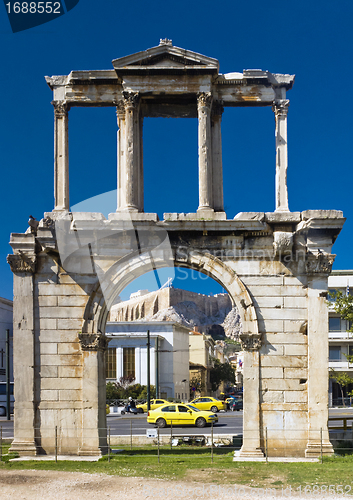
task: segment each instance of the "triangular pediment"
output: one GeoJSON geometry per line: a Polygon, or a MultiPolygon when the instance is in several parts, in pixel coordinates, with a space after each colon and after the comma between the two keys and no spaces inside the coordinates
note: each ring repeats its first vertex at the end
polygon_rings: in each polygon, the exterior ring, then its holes
{"type": "Polygon", "coordinates": [[[219,65],[218,60],[202,55],[198,53],[177,47],[170,44],[162,43],[160,45],[131,55],[116,59],[112,61],[114,69],[118,72],[144,69],[149,70],[153,69],[160,70],[164,68],[168,71],[173,69],[180,70],[184,68],[208,71],[212,73],[218,73],[219,65]]]}

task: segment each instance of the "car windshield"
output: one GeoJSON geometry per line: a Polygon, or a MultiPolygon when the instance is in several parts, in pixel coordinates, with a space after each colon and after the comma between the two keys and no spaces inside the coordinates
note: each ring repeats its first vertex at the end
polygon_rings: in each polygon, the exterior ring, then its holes
{"type": "Polygon", "coordinates": [[[186,405],[191,409],[196,412],[199,412],[200,410],[194,406],[190,404],[186,405]]]}

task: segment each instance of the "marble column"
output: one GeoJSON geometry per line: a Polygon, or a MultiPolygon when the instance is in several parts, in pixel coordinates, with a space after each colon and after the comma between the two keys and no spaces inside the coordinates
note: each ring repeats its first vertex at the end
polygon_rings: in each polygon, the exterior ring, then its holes
{"type": "Polygon", "coordinates": [[[211,117],[212,95],[211,93],[201,93],[198,97],[198,142],[199,164],[199,206],[198,211],[213,211],[213,194],[212,183],[213,179],[212,174],[212,151],[211,128],[211,117]]]}
{"type": "Polygon", "coordinates": [[[125,171],[126,170],[125,166],[126,152],[125,148],[126,144],[126,133],[125,110],[124,101],[120,100],[117,104],[116,109],[118,129],[117,134],[117,211],[121,211],[126,205],[125,192],[126,194],[125,180],[126,176],[125,171]]]}
{"type": "Polygon", "coordinates": [[[139,212],[139,184],[140,168],[139,164],[140,152],[140,142],[137,135],[139,128],[137,124],[137,120],[139,116],[139,106],[140,98],[139,93],[124,92],[125,117],[126,131],[125,158],[125,178],[123,182],[123,186],[125,183],[125,205],[122,210],[133,212],[139,212]]]}
{"type": "Polygon", "coordinates": [[[326,455],[332,455],[334,451],[329,438],[328,425],[328,367],[328,310],[326,298],[328,283],[328,276],[331,270],[334,259],[334,255],[322,253],[312,254],[307,255],[306,262],[306,271],[308,275],[308,297],[307,301],[308,319],[307,333],[308,339],[308,440],[305,452],[305,457],[319,457],[321,453],[321,432],[322,434],[322,452],[326,455]]]}
{"type": "Polygon", "coordinates": [[[243,444],[239,454],[242,457],[263,457],[264,455],[260,445],[260,439],[261,435],[260,430],[260,357],[259,350],[261,346],[261,342],[260,335],[241,334],[241,344],[244,352],[243,375],[243,389],[244,399],[243,403],[244,407],[243,416],[243,444]]]}
{"type": "Polygon", "coordinates": [[[289,104],[289,100],[285,99],[280,99],[273,102],[273,108],[272,108],[275,114],[276,128],[275,127],[276,149],[276,188],[275,186],[276,194],[276,211],[283,212],[289,212],[288,203],[287,176],[288,161],[287,144],[287,117],[289,104]]]}
{"type": "Polygon", "coordinates": [[[213,207],[216,212],[224,212],[223,191],[223,177],[222,154],[221,122],[224,108],[219,102],[213,102],[211,117],[211,133],[212,155],[212,172],[213,194],[213,207]]]}
{"type": "Polygon", "coordinates": [[[55,119],[54,130],[54,181],[55,211],[69,211],[69,163],[68,140],[68,117],[69,105],[62,101],[53,101],[55,119]]]}
{"type": "Polygon", "coordinates": [[[109,340],[103,334],[96,334],[80,333],[79,336],[83,359],[82,392],[82,438],[79,455],[100,455],[107,453],[106,401],[105,366],[104,350],[106,350],[109,340]]]}

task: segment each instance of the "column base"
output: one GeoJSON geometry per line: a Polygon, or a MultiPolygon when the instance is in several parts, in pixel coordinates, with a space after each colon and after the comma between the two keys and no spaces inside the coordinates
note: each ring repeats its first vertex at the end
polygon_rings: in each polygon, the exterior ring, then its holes
{"type": "Polygon", "coordinates": [[[289,206],[284,207],[286,206],[282,207],[279,207],[275,209],[275,212],[290,212],[289,208],[287,207],[289,206]]]}
{"type": "Polygon", "coordinates": [[[259,448],[245,448],[243,445],[239,452],[239,457],[254,458],[264,458],[265,455],[264,455],[263,451],[259,448]]]}
{"type": "Polygon", "coordinates": [[[10,450],[9,448],[9,453],[17,453],[21,456],[36,456],[38,453],[37,444],[33,441],[18,441],[14,440],[11,445],[10,450]]]}
{"type": "Polygon", "coordinates": [[[328,441],[322,443],[322,448],[321,447],[321,444],[316,442],[308,443],[305,452],[305,457],[308,458],[317,458],[321,456],[321,449],[322,449],[322,456],[323,455],[327,456],[331,456],[334,454],[334,450],[332,444],[328,441]]]}

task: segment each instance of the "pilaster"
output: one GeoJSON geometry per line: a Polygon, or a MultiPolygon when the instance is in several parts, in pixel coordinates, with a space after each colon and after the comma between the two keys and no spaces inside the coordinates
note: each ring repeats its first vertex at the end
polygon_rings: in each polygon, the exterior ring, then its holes
{"type": "Polygon", "coordinates": [[[14,440],[11,446],[11,452],[16,452],[23,456],[37,455],[37,447],[35,437],[35,371],[34,298],[34,275],[36,264],[36,258],[34,254],[34,238],[32,235],[33,245],[33,253],[29,254],[20,251],[13,255],[9,255],[7,259],[13,273],[14,285],[13,314],[13,367],[15,384],[14,389],[15,403],[14,426],[14,440]]]}
{"type": "Polygon", "coordinates": [[[244,352],[243,390],[244,398],[243,404],[244,408],[243,415],[243,444],[239,454],[240,457],[264,457],[260,444],[260,359],[259,350],[261,346],[261,334],[249,334],[243,333],[240,337],[242,348],[244,352]]]}
{"type": "Polygon", "coordinates": [[[275,131],[276,145],[276,185],[275,189],[276,193],[276,211],[289,212],[288,201],[287,178],[288,159],[287,144],[287,117],[289,104],[289,100],[285,99],[280,99],[275,101],[272,108],[274,112],[276,125],[275,131]]]}
{"type": "Polygon", "coordinates": [[[105,381],[105,364],[104,351],[106,350],[109,340],[103,334],[78,333],[82,353],[83,361],[82,390],[82,402],[83,406],[82,419],[82,441],[79,455],[98,455],[105,454],[107,450],[106,418],[105,407],[106,394],[105,381]]]}
{"type": "Polygon", "coordinates": [[[321,436],[322,438],[322,453],[330,456],[334,451],[329,439],[328,424],[328,328],[328,310],[326,299],[328,276],[331,270],[335,255],[319,252],[315,254],[308,254],[306,261],[306,271],[308,275],[308,297],[307,301],[308,319],[308,326],[307,330],[308,340],[308,440],[305,452],[305,457],[319,457],[321,452],[321,436]]]}
{"type": "Polygon", "coordinates": [[[69,174],[68,141],[68,117],[69,105],[63,101],[53,101],[55,121],[54,126],[54,181],[55,211],[69,211],[69,174]]]}

